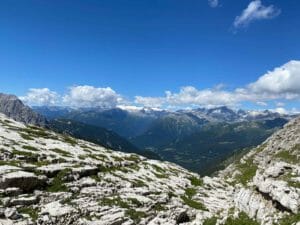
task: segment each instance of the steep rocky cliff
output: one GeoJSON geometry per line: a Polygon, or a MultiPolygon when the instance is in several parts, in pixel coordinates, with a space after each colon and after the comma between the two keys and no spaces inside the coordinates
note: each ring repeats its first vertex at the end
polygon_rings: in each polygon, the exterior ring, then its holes
{"type": "Polygon", "coordinates": [[[232,184],[235,188],[233,194],[234,206],[238,209],[246,213],[252,218],[258,221],[262,224],[295,224],[300,221],[300,117],[288,123],[283,129],[277,132],[268,139],[261,145],[251,151],[240,160],[230,166],[225,170],[220,173],[219,177],[228,183],[232,184]]]}
{"type": "Polygon", "coordinates": [[[45,126],[47,123],[46,119],[42,116],[35,112],[29,107],[23,104],[21,100],[19,100],[16,96],[12,95],[8,95],[6,94],[0,93],[0,112],[17,121],[18,121],[22,122],[26,124],[30,124],[42,126],[45,126]]]}

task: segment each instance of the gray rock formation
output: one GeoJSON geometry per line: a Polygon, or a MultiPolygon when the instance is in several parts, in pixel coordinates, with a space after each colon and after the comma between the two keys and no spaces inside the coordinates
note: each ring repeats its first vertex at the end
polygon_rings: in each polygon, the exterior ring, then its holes
{"type": "Polygon", "coordinates": [[[42,116],[35,112],[29,107],[23,104],[21,100],[19,100],[16,96],[12,95],[9,95],[0,93],[0,112],[17,121],[22,122],[26,124],[31,124],[41,126],[45,126],[47,123],[46,119],[42,116]]]}

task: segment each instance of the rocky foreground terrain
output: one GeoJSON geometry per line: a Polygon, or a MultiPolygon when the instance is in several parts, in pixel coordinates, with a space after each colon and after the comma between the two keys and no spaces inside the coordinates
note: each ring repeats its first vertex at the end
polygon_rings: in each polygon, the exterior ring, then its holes
{"type": "Polygon", "coordinates": [[[287,124],[285,128],[276,133],[265,142],[231,165],[215,177],[201,177],[174,164],[152,160],[133,154],[127,154],[110,150],[91,143],[55,133],[46,129],[17,122],[0,113],[0,224],[6,225],[10,224],[27,225],[31,224],[60,225],[74,224],[83,225],[116,225],[120,224],[129,225],[138,224],[167,225],[184,224],[205,225],[224,224],[228,225],[237,224],[276,224],[283,225],[300,224],[300,119],[293,120],[287,124]]]}

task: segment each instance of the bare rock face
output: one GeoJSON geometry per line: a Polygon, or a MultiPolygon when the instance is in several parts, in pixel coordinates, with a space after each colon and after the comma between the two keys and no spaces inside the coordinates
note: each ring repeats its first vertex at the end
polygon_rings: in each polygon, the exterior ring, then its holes
{"type": "MultiPolygon", "coordinates": [[[[300,208],[300,190],[294,187],[291,187],[288,183],[288,182],[283,180],[271,178],[266,176],[266,174],[262,174],[257,173],[255,177],[253,178],[253,182],[260,192],[264,193],[272,198],[273,200],[278,202],[281,206],[286,208],[286,209],[290,210],[294,213],[297,213],[300,208]]],[[[276,168],[275,172],[282,171],[280,168],[276,168]]]]}
{"type": "Polygon", "coordinates": [[[12,95],[9,95],[0,93],[0,112],[17,121],[22,122],[26,124],[31,124],[41,126],[45,126],[47,123],[46,119],[42,116],[36,113],[29,107],[23,104],[21,100],[19,100],[16,96],[12,95]]]}
{"type": "Polygon", "coordinates": [[[0,179],[0,188],[3,189],[10,188],[12,187],[19,188],[25,191],[29,191],[33,190],[42,183],[40,181],[38,178],[35,174],[29,172],[21,171],[15,171],[17,172],[13,172],[2,175],[2,176],[0,179]]]}
{"type": "Polygon", "coordinates": [[[238,191],[237,191],[234,197],[234,200],[237,208],[247,213],[250,217],[262,222],[264,224],[273,224],[274,216],[277,210],[273,207],[272,202],[268,201],[265,200],[264,197],[255,191],[254,191],[250,189],[242,188],[238,191]]]}
{"type": "Polygon", "coordinates": [[[219,174],[222,178],[235,185],[235,191],[234,200],[236,208],[244,212],[252,218],[254,218],[262,224],[266,225],[277,224],[281,224],[281,222],[287,221],[291,224],[295,224],[300,221],[300,143],[300,118],[296,118],[285,125],[285,127],[277,132],[269,138],[261,145],[251,151],[243,157],[240,161],[233,164],[219,174]]]}

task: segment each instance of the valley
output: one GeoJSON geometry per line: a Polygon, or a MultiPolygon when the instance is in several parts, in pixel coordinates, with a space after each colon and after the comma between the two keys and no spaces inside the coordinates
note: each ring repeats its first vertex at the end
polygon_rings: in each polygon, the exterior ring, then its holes
{"type": "MultiPolygon", "coordinates": [[[[253,147],[259,144],[295,116],[289,115],[283,115],[269,111],[256,112],[252,111],[237,110],[233,110],[227,107],[220,107],[208,109],[202,108],[187,110],[171,111],[146,108],[132,110],[128,110],[119,108],[109,109],[94,108],[84,109],[77,109],[58,107],[33,107],[35,111],[43,115],[55,124],[56,119],[71,120],[74,127],[79,121],[81,126],[94,126],[93,131],[97,127],[101,130],[106,129],[118,135],[135,148],[131,147],[131,151],[138,153],[151,158],[164,160],[173,162],[186,168],[202,175],[211,174],[219,169],[219,165],[230,156],[236,154],[244,149],[253,147]]],[[[97,139],[102,135],[98,133],[91,138],[91,132],[87,129],[83,129],[78,137],[97,143],[97,139]]],[[[128,152],[125,147],[123,151],[128,152]]],[[[113,149],[118,149],[114,145],[113,149]]],[[[99,144],[105,144],[103,141],[99,144]]]]}

